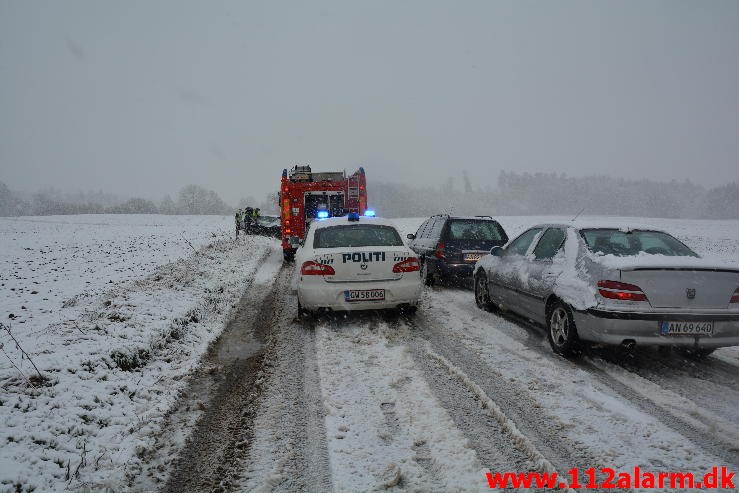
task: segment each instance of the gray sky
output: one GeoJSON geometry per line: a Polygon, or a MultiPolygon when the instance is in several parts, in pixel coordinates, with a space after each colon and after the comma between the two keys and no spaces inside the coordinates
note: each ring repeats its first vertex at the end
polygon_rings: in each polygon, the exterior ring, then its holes
{"type": "Polygon", "coordinates": [[[369,178],[435,186],[466,169],[476,184],[495,183],[499,170],[562,172],[572,175],[601,174],[631,178],[691,180],[710,187],[739,179],[739,1],[478,1],[309,1],[42,1],[0,0],[0,179],[14,189],[30,191],[51,185],[68,191],[95,190],[158,198],[192,182],[215,190],[232,203],[249,194],[259,198],[278,188],[281,170],[300,162],[321,171],[365,166],[369,178]]]}

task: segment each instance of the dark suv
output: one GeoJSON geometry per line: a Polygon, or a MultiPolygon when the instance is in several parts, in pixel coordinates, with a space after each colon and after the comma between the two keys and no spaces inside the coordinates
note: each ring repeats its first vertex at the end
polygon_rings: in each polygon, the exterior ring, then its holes
{"type": "Polygon", "coordinates": [[[421,275],[426,285],[432,285],[438,280],[446,278],[471,278],[475,262],[490,251],[493,246],[503,246],[508,240],[508,236],[500,224],[489,216],[457,217],[446,215],[434,215],[422,223],[415,235],[409,233],[410,248],[419,255],[422,263],[421,275]]]}

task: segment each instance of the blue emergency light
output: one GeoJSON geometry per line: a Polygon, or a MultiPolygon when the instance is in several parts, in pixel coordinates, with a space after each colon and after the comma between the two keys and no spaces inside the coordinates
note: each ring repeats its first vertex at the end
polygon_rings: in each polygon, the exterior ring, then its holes
{"type": "Polygon", "coordinates": [[[350,212],[347,217],[348,221],[352,222],[359,221],[359,214],[356,212],[350,212]]]}
{"type": "Polygon", "coordinates": [[[319,212],[318,210],[316,217],[319,219],[325,219],[329,217],[329,212],[324,210],[320,210],[319,212]]]}
{"type": "Polygon", "coordinates": [[[374,217],[376,216],[376,212],[373,210],[369,210],[369,209],[365,211],[364,216],[369,217],[374,217]]]}

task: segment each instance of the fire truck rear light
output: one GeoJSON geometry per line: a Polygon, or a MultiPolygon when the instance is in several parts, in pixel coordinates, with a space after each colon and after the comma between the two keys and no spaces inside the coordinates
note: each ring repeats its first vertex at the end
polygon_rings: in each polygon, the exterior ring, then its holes
{"type": "Polygon", "coordinates": [[[285,231],[286,234],[291,234],[292,232],[293,231],[289,228],[286,228],[285,231]]]}
{"type": "Polygon", "coordinates": [[[436,247],[435,254],[434,254],[436,258],[443,259],[445,258],[445,243],[442,241],[438,243],[436,247]]]}
{"type": "Polygon", "coordinates": [[[736,288],[732,297],[730,301],[730,303],[739,303],[739,288],[736,288]]]}
{"type": "Polygon", "coordinates": [[[392,272],[395,273],[409,272],[420,271],[420,263],[417,257],[412,257],[395,264],[393,267],[392,272]]]}
{"type": "Polygon", "coordinates": [[[604,298],[628,301],[647,301],[647,298],[640,287],[635,285],[616,281],[606,280],[602,280],[598,282],[599,294],[604,298]]]}
{"type": "Polygon", "coordinates": [[[302,264],[301,269],[301,275],[335,275],[335,270],[329,265],[323,264],[313,261],[307,261],[302,264]]]}

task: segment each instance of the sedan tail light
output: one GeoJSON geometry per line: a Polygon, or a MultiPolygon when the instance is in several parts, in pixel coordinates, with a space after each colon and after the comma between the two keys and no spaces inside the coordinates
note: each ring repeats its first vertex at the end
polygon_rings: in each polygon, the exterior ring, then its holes
{"type": "Polygon", "coordinates": [[[313,261],[307,261],[302,264],[301,269],[301,275],[335,275],[335,270],[329,265],[323,264],[313,261]]]}
{"type": "Polygon", "coordinates": [[[444,259],[446,254],[445,249],[445,243],[441,240],[437,245],[434,253],[435,257],[440,259],[444,259]]]}
{"type": "Polygon", "coordinates": [[[598,281],[599,294],[605,298],[628,301],[647,301],[647,297],[640,287],[635,285],[631,284],[608,280],[598,281]]]}
{"type": "Polygon", "coordinates": [[[392,272],[395,273],[409,272],[420,271],[420,263],[417,257],[411,257],[410,258],[395,264],[392,269],[392,272]]]}
{"type": "Polygon", "coordinates": [[[737,288],[736,288],[732,297],[730,301],[730,303],[739,303],[739,287],[737,288]]]}

